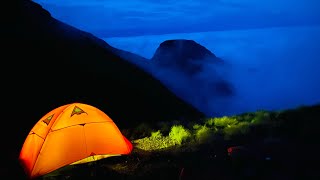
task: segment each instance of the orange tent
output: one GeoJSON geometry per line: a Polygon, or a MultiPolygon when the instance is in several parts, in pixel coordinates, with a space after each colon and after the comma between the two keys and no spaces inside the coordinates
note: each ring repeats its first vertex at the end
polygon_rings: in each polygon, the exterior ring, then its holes
{"type": "Polygon", "coordinates": [[[88,162],[111,156],[126,154],[129,154],[132,150],[133,146],[122,134],[112,119],[100,110],[90,105],[79,103],[73,103],[56,108],[48,113],[39,120],[30,131],[22,147],[20,154],[19,159],[25,171],[30,178],[41,176],[67,165],[72,164],[88,162]]]}

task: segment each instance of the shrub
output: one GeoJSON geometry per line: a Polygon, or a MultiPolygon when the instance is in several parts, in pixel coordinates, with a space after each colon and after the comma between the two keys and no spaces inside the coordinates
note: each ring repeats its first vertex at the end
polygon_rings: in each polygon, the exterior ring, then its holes
{"type": "Polygon", "coordinates": [[[174,127],[173,125],[169,134],[170,139],[176,144],[181,145],[182,142],[187,139],[191,137],[191,135],[190,131],[186,129],[181,125],[174,125],[174,127]]]}
{"type": "Polygon", "coordinates": [[[132,139],[136,139],[150,136],[152,131],[152,129],[149,124],[145,123],[142,123],[140,124],[134,129],[133,134],[131,138],[132,139]]]}
{"type": "Polygon", "coordinates": [[[201,128],[202,125],[196,124],[194,124],[193,127],[193,129],[197,130],[197,129],[201,128]]]}
{"type": "Polygon", "coordinates": [[[213,134],[211,129],[204,125],[205,126],[200,126],[200,125],[196,128],[195,133],[195,137],[198,142],[202,143],[206,142],[211,138],[213,134]]]}
{"type": "Polygon", "coordinates": [[[224,117],[219,118],[215,118],[213,119],[214,123],[215,126],[222,127],[228,127],[234,125],[238,123],[237,119],[232,117],[222,116],[224,117]]]}
{"type": "Polygon", "coordinates": [[[242,116],[238,116],[237,120],[243,122],[243,121],[247,122],[251,122],[255,115],[253,114],[255,113],[248,113],[244,114],[242,116]]]}
{"type": "Polygon", "coordinates": [[[228,139],[229,139],[234,136],[248,133],[249,129],[250,123],[246,122],[240,122],[240,123],[228,126],[223,129],[224,135],[225,133],[225,138],[228,139]]]}
{"type": "Polygon", "coordinates": [[[255,115],[251,121],[251,123],[257,124],[266,123],[270,122],[270,114],[268,112],[264,111],[257,111],[255,114],[255,115]]]}
{"type": "Polygon", "coordinates": [[[209,126],[213,126],[214,124],[215,118],[211,118],[209,119],[204,123],[209,126]]]}
{"type": "Polygon", "coordinates": [[[151,132],[151,137],[149,138],[154,139],[161,139],[163,137],[161,132],[159,131],[161,130],[159,130],[155,132],[151,132]]]}
{"type": "Polygon", "coordinates": [[[162,133],[164,135],[168,135],[171,129],[171,124],[168,122],[160,121],[162,122],[158,122],[157,125],[157,129],[159,129],[162,133]]]}

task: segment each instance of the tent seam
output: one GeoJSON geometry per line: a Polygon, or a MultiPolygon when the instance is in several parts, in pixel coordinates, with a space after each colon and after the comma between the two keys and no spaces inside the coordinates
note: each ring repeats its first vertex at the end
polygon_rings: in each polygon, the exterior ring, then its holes
{"type": "Polygon", "coordinates": [[[66,109],[71,106],[71,104],[64,109],[62,111],[54,121],[51,126],[49,130],[48,131],[45,136],[46,138],[42,140],[44,140],[38,153],[36,157],[37,157],[37,158],[31,169],[32,169],[30,173],[31,176],[34,170],[34,168],[38,161],[38,158],[43,148],[43,146],[47,139],[47,137],[50,132],[51,128],[54,124],[59,118],[65,109],[66,109]]]}

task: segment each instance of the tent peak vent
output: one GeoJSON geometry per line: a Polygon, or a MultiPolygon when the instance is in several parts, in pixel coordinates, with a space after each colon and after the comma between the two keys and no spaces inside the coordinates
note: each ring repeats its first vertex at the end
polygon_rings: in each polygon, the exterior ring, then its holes
{"type": "Polygon", "coordinates": [[[76,114],[77,115],[79,115],[83,113],[88,114],[86,112],[77,106],[75,106],[71,114],[71,117],[76,114]]]}

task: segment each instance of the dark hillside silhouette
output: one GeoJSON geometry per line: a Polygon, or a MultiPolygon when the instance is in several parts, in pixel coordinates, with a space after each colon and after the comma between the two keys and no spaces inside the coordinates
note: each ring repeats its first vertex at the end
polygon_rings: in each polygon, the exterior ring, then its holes
{"type": "MultiPolygon", "coordinates": [[[[1,78],[2,125],[3,129],[0,134],[9,138],[2,141],[4,153],[0,153],[10,162],[14,162],[17,157],[25,137],[35,123],[44,115],[51,110],[62,105],[75,102],[86,103],[98,107],[107,114],[122,128],[134,125],[144,121],[155,121],[165,119],[176,119],[199,118],[204,115],[193,107],[174,95],[157,80],[134,65],[122,59],[107,48],[108,44],[90,34],[77,29],[51,17],[50,13],[45,10],[39,5],[31,1],[9,1],[1,6],[7,10],[2,12],[1,31],[1,78]]],[[[1,167],[1,171],[8,171],[9,165],[1,167]]]]}

